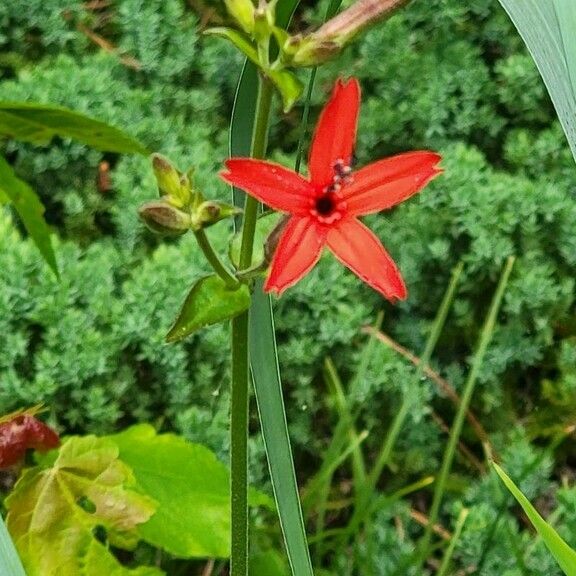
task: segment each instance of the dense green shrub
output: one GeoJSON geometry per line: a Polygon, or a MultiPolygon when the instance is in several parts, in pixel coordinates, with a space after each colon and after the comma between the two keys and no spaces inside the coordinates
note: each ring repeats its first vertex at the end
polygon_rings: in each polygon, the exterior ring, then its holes
{"type": "MultiPolygon", "coordinates": [[[[370,222],[402,269],[411,298],[392,309],[327,254],[309,276],[275,303],[280,362],[301,483],[317,467],[336,420],[321,372],[324,357],[331,356],[346,383],[353,377],[366,337],[359,330],[385,309],[384,329],[415,353],[421,353],[453,267],[462,259],[466,265],[457,298],[433,362],[455,388],[461,389],[489,302],[507,256],[518,256],[495,337],[482,371],[472,408],[489,430],[508,470],[530,497],[556,494],[561,533],[574,544],[575,491],[555,487],[553,454],[537,451],[528,440],[552,438],[573,412],[575,403],[575,188],[573,161],[537,71],[503,11],[492,0],[416,2],[320,70],[313,98],[313,120],[334,80],[343,71],[360,77],[364,96],[356,154],[360,166],[383,155],[416,148],[433,148],[443,152],[445,173],[418,197],[388,213],[371,217],[370,222]],[[539,415],[529,414],[535,402],[544,406],[539,415]]],[[[192,238],[160,243],[137,222],[136,207],[157,194],[147,158],[104,155],[66,140],[41,148],[8,141],[1,146],[20,175],[34,186],[48,207],[48,217],[61,238],[57,245],[63,280],[57,284],[28,240],[23,240],[5,209],[0,215],[0,412],[45,401],[63,432],[105,432],[144,419],[205,443],[224,458],[228,448],[228,328],[211,328],[179,345],[166,346],[162,340],[191,282],[205,269],[192,238]],[[100,161],[110,162],[112,190],[102,195],[95,183],[100,161]]],[[[118,0],[101,15],[78,7],[65,15],[69,2],[51,1],[0,5],[0,48],[15,58],[0,61],[0,100],[37,100],[65,105],[114,124],[140,138],[149,149],[169,155],[181,169],[194,165],[197,183],[210,196],[228,193],[216,176],[227,153],[227,124],[241,60],[223,41],[198,35],[198,19],[181,1],[118,0]],[[101,53],[77,28],[77,23],[93,28],[119,49],[116,54],[101,53]],[[123,65],[121,55],[140,62],[137,70],[123,65]]],[[[431,417],[432,409],[450,423],[454,411],[431,382],[413,383],[415,370],[395,353],[380,346],[364,378],[350,390],[349,405],[359,412],[359,427],[368,430],[367,453],[375,453],[405,392],[417,395],[419,402],[412,411],[382,486],[391,491],[438,468],[446,437],[431,417]]],[[[471,483],[467,464],[460,459],[443,519],[452,523],[463,505],[472,510],[455,558],[462,568],[485,558],[481,575],[557,574],[541,544],[529,546],[530,537],[491,475],[471,483]],[[465,473],[470,489],[463,491],[458,475],[465,473]],[[483,540],[500,515],[490,543],[483,540]]],[[[382,510],[354,552],[359,573],[368,574],[409,558],[418,529],[410,520],[408,502],[382,510]],[[406,537],[389,556],[390,542],[399,542],[396,521],[405,525],[406,537]]],[[[289,165],[294,161],[301,107],[276,120],[271,140],[272,157],[289,165]]],[[[252,474],[259,483],[267,478],[260,438],[251,436],[252,474]]],[[[320,2],[295,20],[298,30],[318,21],[328,2],[320,2]]],[[[222,223],[209,232],[223,250],[231,233],[222,223]]],[[[347,575],[345,553],[333,557],[333,569],[347,575]]],[[[563,445],[555,464],[572,461],[574,449],[563,445]]],[[[464,440],[479,452],[479,441],[469,434],[464,440]]]]}

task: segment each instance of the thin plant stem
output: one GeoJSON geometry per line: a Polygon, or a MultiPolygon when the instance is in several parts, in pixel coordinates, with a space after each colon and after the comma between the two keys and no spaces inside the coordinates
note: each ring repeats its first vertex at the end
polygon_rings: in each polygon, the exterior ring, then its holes
{"type": "Polygon", "coordinates": [[[204,230],[201,229],[194,232],[195,237],[203,253],[215,272],[226,284],[229,288],[235,288],[240,286],[240,282],[226,267],[222,262],[217,254],[214,250],[204,230]]]}
{"type": "Polygon", "coordinates": [[[463,508],[459,514],[454,533],[443,557],[441,565],[436,576],[447,576],[453,554],[457,543],[461,535],[464,525],[469,513],[469,509],[463,508]]]}
{"type": "MultiPolygon", "coordinates": [[[[420,363],[417,367],[414,382],[419,383],[424,373],[424,368],[428,365],[441,333],[455,295],[461,273],[464,265],[460,263],[453,272],[451,280],[436,317],[426,344],[420,363]]],[[[367,485],[369,491],[374,490],[379,479],[390,458],[393,447],[402,428],[406,417],[411,409],[415,394],[404,394],[402,405],[393,423],[392,428],[381,448],[374,466],[368,478],[367,485]]]]}
{"type": "MultiPolygon", "coordinates": [[[[255,123],[252,137],[251,154],[252,158],[263,158],[266,151],[270,114],[273,92],[273,85],[266,79],[260,76],[260,88],[257,102],[255,123]]],[[[239,269],[246,269],[251,267],[254,238],[259,206],[259,202],[250,195],[246,195],[242,225],[242,238],[239,262],[239,269]]]]}
{"type": "MultiPolygon", "coordinates": [[[[375,464],[366,479],[363,489],[358,495],[354,513],[348,527],[350,533],[356,530],[365,519],[370,510],[370,500],[385,467],[388,463],[393,450],[407,417],[411,411],[416,394],[409,392],[404,394],[401,405],[393,420],[392,424],[378,453],[375,464]]],[[[424,367],[428,365],[433,352],[443,328],[456,292],[460,277],[463,270],[462,261],[454,270],[447,290],[439,308],[424,350],[420,364],[417,367],[414,382],[417,386],[423,375],[424,367]]]]}
{"type": "Polygon", "coordinates": [[[295,164],[295,171],[300,172],[303,154],[304,143],[307,131],[310,109],[310,103],[317,73],[317,69],[315,66],[311,71],[307,87],[307,93],[301,121],[301,128],[298,142],[296,159],[295,164]]]}
{"type": "MultiPolygon", "coordinates": [[[[297,152],[295,164],[295,171],[300,173],[301,164],[303,155],[304,143],[308,127],[308,123],[310,110],[310,103],[314,86],[318,68],[314,67],[311,71],[308,82],[304,108],[300,125],[300,133],[297,148],[297,152]]],[[[342,0],[332,0],[326,10],[324,17],[324,23],[336,14],[341,4],[342,0]]]]}
{"type": "Polygon", "coordinates": [[[503,297],[514,263],[514,257],[510,257],[507,261],[491,304],[490,309],[482,330],[478,347],[473,360],[472,368],[466,381],[460,404],[451,431],[438,478],[435,484],[433,499],[429,516],[430,523],[425,532],[416,550],[416,573],[419,572],[427,557],[429,552],[432,533],[431,527],[436,523],[449,474],[467,410],[469,406],[477,379],[488,347],[493,335],[497,317],[503,297]]]}
{"type": "MultiPolygon", "coordinates": [[[[230,572],[231,576],[248,576],[248,438],[249,394],[249,313],[245,312],[232,320],[232,381],[231,404],[230,444],[231,488],[231,545],[230,572]]],[[[273,94],[272,87],[268,81],[261,77],[251,144],[251,156],[258,158],[264,157],[266,150],[270,113],[273,94]]],[[[249,268],[251,264],[255,230],[259,206],[258,201],[247,195],[244,210],[240,259],[240,269],[249,268]]]]}

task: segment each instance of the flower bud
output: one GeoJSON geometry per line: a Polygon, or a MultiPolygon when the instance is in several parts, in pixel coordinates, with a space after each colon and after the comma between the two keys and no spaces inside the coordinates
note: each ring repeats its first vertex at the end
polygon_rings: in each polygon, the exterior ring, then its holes
{"type": "Polygon", "coordinates": [[[210,226],[225,218],[232,217],[242,212],[241,210],[235,206],[215,201],[208,200],[201,203],[196,210],[193,216],[193,228],[196,229],[205,228],[210,226]]]}
{"type": "Polygon", "coordinates": [[[150,230],[158,234],[170,236],[177,236],[186,233],[191,227],[191,216],[165,201],[154,201],[146,203],[139,208],[138,212],[141,219],[150,230]]]}
{"type": "Polygon", "coordinates": [[[292,64],[298,66],[315,66],[329,59],[343,48],[356,36],[380,21],[391,16],[398,9],[411,0],[357,0],[354,4],[321,26],[317,31],[305,36],[293,36],[284,47],[285,58],[292,64]]]}
{"type": "Polygon", "coordinates": [[[186,179],[182,180],[181,174],[172,165],[167,158],[159,154],[152,154],[152,164],[157,183],[161,196],[166,196],[171,203],[180,208],[186,206],[190,200],[190,186],[186,179]]]}
{"type": "Polygon", "coordinates": [[[245,33],[251,35],[254,29],[254,15],[255,9],[252,0],[224,0],[228,12],[240,26],[245,33]]]}
{"type": "Polygon", "coordinates": [[[254,23],[253,36],[257,43],[267,42],[272,34],[275,22],[275,10],[276,0],[268,3],[264,0],[259,0],[258,8],[254,12],[254,23]]]}

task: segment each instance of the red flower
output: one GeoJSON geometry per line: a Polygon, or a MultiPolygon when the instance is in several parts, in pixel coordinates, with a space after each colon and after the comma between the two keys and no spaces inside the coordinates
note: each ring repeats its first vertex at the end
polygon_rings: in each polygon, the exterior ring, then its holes
{"type": "Polygon", "coordinates": [[[60,441],[56,432],[33,416],[34,409],[27,412],[20,411],[9,415],[0,419],[0,469],[7,468],[16,464],[25,457],[26,450],[31,449],[43,451],[58,447],[60,441]]]}
{"type": "Polygon", "coordinates": [[[231,158],[226,163],[227,172],[220,174],[225,181],[244,190],[260,201],[277,210],[291,214],[279,240],[264,289],[279,294],[302,278],[316,264],[325,246],[345,265],[364,281],[391,301],[406,298],[406,288],[397,267],[378,239],[357,217],[378,212],[392,207],[418,192],[441,171],[437,166],[441,158],[438,154],[426,151],[411,152],[380,160],[356,171],[351,170],[351,163],[360,102],[360,86],[355,78],[347,82],[337,81],[330,100],[322,111],[312,142],[309,159],[309,179],[274,163],[246,158],[231,158]]]}

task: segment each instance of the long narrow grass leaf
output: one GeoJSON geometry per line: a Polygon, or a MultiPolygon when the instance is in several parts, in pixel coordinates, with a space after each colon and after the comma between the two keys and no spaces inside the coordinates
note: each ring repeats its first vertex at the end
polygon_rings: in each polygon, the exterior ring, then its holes
{"type": "Polygon", "coordinates": [[[499,0],[520,33],[534,59],[551,97],[575,159],[576,159],[576,89],[574,85],[574,79],[571,75],[576,67],[576,30],[574,22],[574,0],[499,0]]]}
{"type": "MultiPolygon", "coordinates": [[[[379,479],[390,458],[397,441],[417,395],[414,390],[410,390],[404,394],[400,408],[395,415],[378,453],[375,464],[367,477],[363,490],[358,496],[355,506],[355,510],[347,528],[348,535],[353,534],[370,513],[370,499],[377,485],[379,479]]],[[[449,284],[436,316],[426,343],[421,361],[416,370],[412,387],[418,386],[425,367],[429,362],[443,328],[456,293],[460,277],[463,270],[463,265],[461,261],[453,271],[449,284]]]]}
{"type": "Polygon", "coordinates": [[[455,529],[449,545],[444,554],[441,565],[436,576],[447,576],[453,554],[457,543],[461,535],[464,525],[469,513],[469,509],[463,508],[459,514],[455,529]]]}
{"type": "Polygon", "coordinates": [[[501,468],[494,462],[493,466],[500,478],[519,503],[549,550],[567,576],[572,576],[576,575],[576,551],[570,548],[567,543],[563,540],[550,524],[545,521],[520,490],[501,468]]]}
{"type": "MultiPolygon", "coordinates": [[[[443,328],[457,289],[463,266],[462,261],[454,270],[448,287],[435,319],[422,356],[420,363],[417,367],[414,379],[414,387],[417,386],[432,355],[443,328]]],[[[374,466],[368,478],[368,490],[374,489],[385,467],[388,462],[396,441],[412,405],[414,394],[407,393],[404,398],[400,409],[395,417],[390,430],[381,448],[374,466]]]]}
{"type": "Polygon", "coordinates": [[[24,570],[9,533],[1,516],[0,517],[0,574],[3,576],[26,576],[24,570]]]}
{"type": "Polygon", "coordinates": [[[555,6],[561,34],[562,45],[573,95],[576,97],[576,6],[573,0],[555,0],[555,6]]]}
{"type": "Polygon", "coordinates": [[[277,359],[273,318],[270,299],[258,286],[254,294],[250,320],[250,349],[252,373],[272,482],[289,562],[294,576],[313,576],[313,571],[307,544],[288,432],[277,359]]]}

